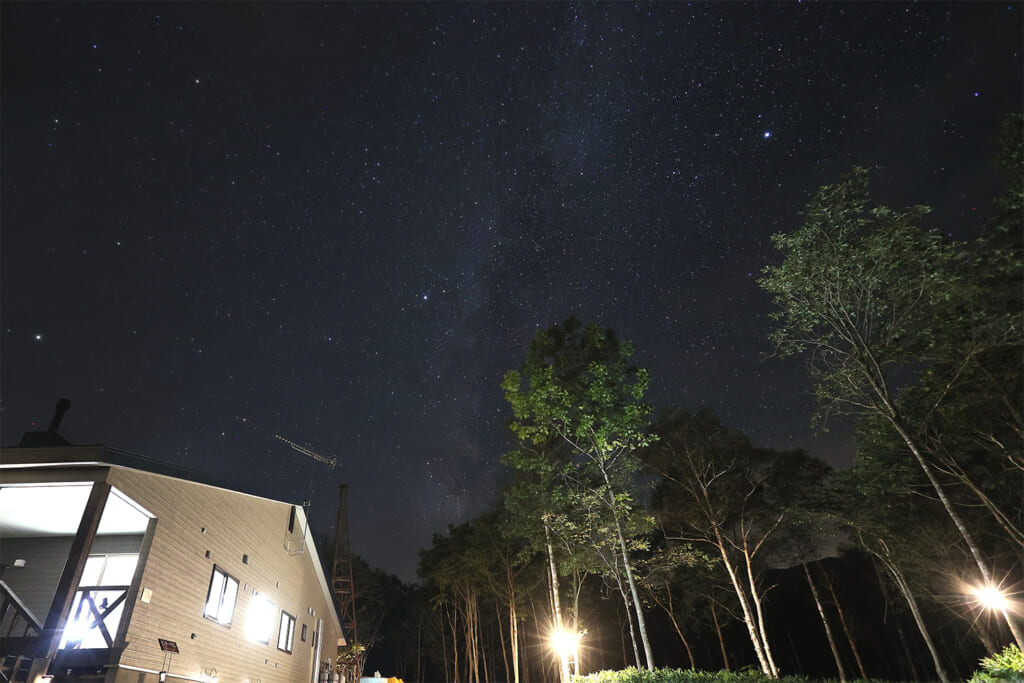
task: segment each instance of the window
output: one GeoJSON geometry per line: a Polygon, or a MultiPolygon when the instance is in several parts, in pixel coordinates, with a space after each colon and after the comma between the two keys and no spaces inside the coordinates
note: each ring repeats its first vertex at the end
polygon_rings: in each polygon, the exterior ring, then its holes
{"type": "Polygon", "coordinates": [[[111,554],[107,555],[91,555],[87,558],[75,597],[70,617],[65,627],[60,648],[108,648],[112,646],[120,625],[126,596],[133,579],[138,561],[138,554],[111,554]]]}
{"type": "Polygon", "coordinates": [[[138,559],[138,554],[112,554],[108,555],[90,555],[87,559],[80,582],[80,586],[97,586],[130,585],[133,579],[138,559]]]}
{"type": "Polygon", "coordinates": [[[274,604],[266,597],[257,593],[250,600],[246,622],[246,635],[251,640],[265,644],[269,643],[273,627],[274,604]]]}
{"type": "Polygon", "coordinates": [[[233,617],[238,589],[238,581],[225,573],[218,567],[214,566],[204,613],[205,617],[214,620],[223,625],[230,625],[233,617]]]}
{"type": "Polygon", "coordinates": [[[292,652],[295,624],[296,619],[282,610],[280,620],[280,626],[277,649],[290,653],[292,652]]]}
{"type": "Polygon", "coordinates": [[[301,641],[306,643],[307,639],[307,626],[306,624],[302,624],[301,629],[301,641]]]}

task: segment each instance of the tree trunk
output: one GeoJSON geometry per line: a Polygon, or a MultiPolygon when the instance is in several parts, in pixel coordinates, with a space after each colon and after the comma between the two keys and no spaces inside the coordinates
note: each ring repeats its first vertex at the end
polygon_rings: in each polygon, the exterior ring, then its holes
{"type": "Polygon", "coordinates": [[[744,614],[744,621],[762,671],[766,676],[774,677],[764,653],[758,629],[755,623],[755,617],[748,602],[744,589],[739,580],[728,554],[724,541],[716,528],[715,532],[719,542],[718,546],[723,562],[731,581],[744,614]]]}
{"type": "MultiPolygon", "coordinates": [[[[482,669],[484,679],[484,683],[490,683],[489,668],[486,643],[481,639],[481,629],[479,603],[478,597],[474,592],[474,635],[479,653],[478,669],[482,669]]],[[[480,676],[478,671],[477,680],[479,681],[480,676]]]]}
{"type": "Polygon", "coordinates": [[[418,681],[422,680],[421,669],[421,648],[422,626],[422,621],[418,620],[417,625],[417,640],[416,663],[416,680],[418,681]]]}
{"type": "Polygon", "coordinates": [[[514,577],[508,568],[506,571],[509,588],[509,610],[510,632],[510,640],[513,676],[513,683],[519,683],[520,679],[519,658],[519,651],[518,624],[516,604],[516,597],[514,583],[514,577]]]}
{"type": "Polygon", "coordinates": [[[765,657],[769,665],[772,677],[778,678],[779,672],[774,660],[766,630],[766,620],[763,613],[762,604],[758,591],[752,568],[752,559],[747,546],[747,535],[744,531],[743,540],[743,552],[751,599],[756,609],[758,631],[760,635],[765,657]]]}
{"type": "MultiPolygon", "coordinates": [[[[549,564],[549,571],[552,601],[554,616],[554,626],[556,631],[560,633],[564,631],[560,602],[558,578],[550,536],[550,530],[546,522],[544,526],[549,564]]],[[[568,663],[568,659],[562,651],[558,653],[560,666],[561,678],[561,683],[570,683],[570,677],[568,663]]]]}
{"type": "Polygon", "coordinates": [[[954,461],[952,457],[945,457],[946,467],[945,472],[966,486],[980,500],[982,504],[1004,531],[1008,539],[1024,551],[1024,533],[1015,524],[1011,517],[1002,512],[991,499],[973,481],[958,463],[954,461]]]}
{"type": "MultiPolygon", "coordinates": [[[[905,658],[900,661],[905,665],[901,667],[901,679],[911,679],[918,682],[921,678],[916,666],[903,628],[897,614],[894,621],[905,658]],[[909,666],[910,676],[905,675],[909,666]]],[[[889,609],[893,602],[889,592],[886,586],[886,582],[879,568],[880,560],[876,554],[872,553],[872,563],[885,606],[885,615],[888,615],[889,609]]],[[[887,622],[887,616],[883,616],[883,623],[887,622]]]]}
{"type": "MultiPolygon", "coordinates": [[[[909,449],[931,484],[943,506],[967,545],[981,573],[986,586],[994,587],[998,586],[987,561],[983,556],[971,533],[947,496],[944,488],[927,462],[917,444],[916,440],[905,426],[895,408],[884,394],[879,395],[888,410],[887,418],[909,449]]],[[[1019,649],[1024,650],[1024,633],[1014,617],[1003,614],[1019,649]]]]}
{"type": "Polygon", "coordinates": [[[459,651],[457,642],[458,634],[458,625],[457,614],[449,604],[446,609],[451,630],[453,651],[452,668],[452,683],[459,683],[459,651]]]}
{"type": "Polygon", "coordinates": [[[720,623],[717,616],[717,612],[715,607],[716,603],[712,598],[710,602],[713,620],[723,659],[723,667],[725,671],[731,671],[720,623]]]}
{"type": "Polygon", "coordinates": [[[846,683],[846,674],[832,631],[817,590],[806,562],[801,562],[809,586],[823,624],[827,637],[837,668],[841,683],[846,683]]]}
{"type": "MultiPolygon", "coordinates": [[[[616,609],[616,616],[619,621],[619,625],[618,632],[621,648],[623,667],[624,668],[628,667],[628,655],[626,645],[626,639],[625,635],[626,629],[622,629],[621,617],[616,609]]],[[[628,608],[625,608],[624,614],[627,619],[630,619],[628,608]]]]}
{"type": "Polygon", "coordinates": [[[690,663],[690,670],[696,670],[694,655],[688,642],[681,630],[674,612],[674,608],[671,590],[671,584],[666,580],[664,584],[668,601],[667,607],[657,596],[652,589],[651,594],[655,601],[666,613],[669,617],[676,633],[686,650],[690,663]]]}
{"type": "Polygon", "coordinates": [[[824,568],[819,565],[819,571],[832,598],[838,614],[844,634],[848,642],[856,662],[861,679],[868,679],[858,650],[849,628],[844,611],[836,593],[832,582],[824,568]]]}
{"type": "Polygon", "coordinates": [[[897,587],[909,606],[911,613],[931,655],[937,676],[942,683],[950,683],[950,680],[940,659],[938,651],[925,624],[915,597],[912,593],[901,571],[895,564],[880,557],[881,561],[895,581],[897,587]]]}
{"type": "Polygon", "coordinates": [[[638,669],[642,667],[642,662],[635,633],[629,597],[622,583],[620,576],[616,572],[615,577],[616,583],[623,601],[631,642],[635,658],[635,662],[638,669]]]}
{"type": "Polygon", "coordinates": [[[505,676],[503,680],[507,682],[511,680],[511,674],[509,662],[509,647],[506,646],[506,642],[504,630],[502,626],[503,616],[500,612],[500,603],[496,598],[494,604],[496,615],[496,619],[495,624],[498,630],[499,643],[501,651],[505,674],[505,676]]]}
{"type": "Polygon", "coordinates": [[[602,473],[611,498],[610,505],[622,556],[624,563],[626,575],[634,603],[634,608],[647,662],[647,670],[654,671],[654,659],[646,628],[642,607],[632,572],[629,553],[625,541],[614,499],[613,490],[606,470],[602,467],[602,473]]]}
{"type": "MultiPolygon", "coordinates": [[[[586,573],[581,576],[579,570],[574,570],[573,577],[573,595],[571,616],[572,622],[571,632],[574,634],[579,634],[580,614],[579,602],[582,588],[582,584],[586,577],[586,573]]],[[[572,672],[573,676],[580,675],[581,667],[581,656],[578,646],[574,655],[574,664],[572,672]]]]}

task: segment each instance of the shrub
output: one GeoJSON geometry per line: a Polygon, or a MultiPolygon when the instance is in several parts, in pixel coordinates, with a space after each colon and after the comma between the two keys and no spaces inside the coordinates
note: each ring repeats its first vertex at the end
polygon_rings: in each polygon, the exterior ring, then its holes
{"type": "MultiPolygon", "coordinates": [[[[755,669],[745,669],[738,671],[701,671],[677,669],[657,669],[651,672],[644,669],[629,668],[621,671],[602,671],[587,675],[575,677],[574,683],[816,683],[811,679],[799,676],[783,676],[778,679],[773,679],[765,676],[755,669]]],[[[858,683],[886,683],[881,681],[867,680],[858,683]]],[[[831,683],[828,681],[821,681],[817,683],[831,683]]]]}
{"type": "Polygon", "coordinates": [[[619,671],[603,671],[575,678],[575,683],[766,683],[770,680],[774,683],[807,683],[806,679],[793,676],[771,679],[754,670],[745,670],[737,672],[721,671],[710,672],[678,669],[657,669],[651,672],[644,669],[629,668],[619,671]]]}
{"type": "Polygon", "coordinates": [[[976,672],[972,678],[970,683],[1014,682],[1019,683],[1024,683],[1024,653],[1015,645],[1009,645],[1001,652],[980,660],[981,671],[976,672]]]}

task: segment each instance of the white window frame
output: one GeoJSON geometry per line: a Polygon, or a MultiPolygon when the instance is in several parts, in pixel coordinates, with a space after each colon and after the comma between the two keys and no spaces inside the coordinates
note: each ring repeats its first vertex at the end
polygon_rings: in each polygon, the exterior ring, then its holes
{"type": "Polygon", "coordinates": [[[277,648],[282,651],[291,654],[293,650],[294,640],[294,634],[296,622],[296,618],[282,609],[279,624],[279,631],[277,648]]]}
{"type": "Polygon", "coordinates": [[[230,627],[234,614],[237,601],[239,581],[216,565],[214,565],[211,576],[208,593],[203,612],[204,617],[225,626],[230,627]],[[229,591],[229,585],[234,587],[229,591]],[[230,595],[230,604],[227,603],[230,595]],[[213,596],[216,589],[217,595],[213,596]]]}

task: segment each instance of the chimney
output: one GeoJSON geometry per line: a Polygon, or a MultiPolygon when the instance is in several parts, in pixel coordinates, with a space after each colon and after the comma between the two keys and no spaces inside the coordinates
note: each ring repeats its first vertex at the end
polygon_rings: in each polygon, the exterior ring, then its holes
{"type": "Polygon", "coordinates": [[[71,446],[70,442],[63,438],[58,432],[61,421],[70,408],[70,399],[62,398],[57,401],[55,412],[47,431],[35,431],[25,432],[18,447],[27,448],[71,446]]]}
{"type": "Polygon", "coordinates": [[[55,412],[50,424],[48,431],[51,433],[56,434],[59,430],[60,424],[64,416],[68,411],[70,407],[70,400],[66,398],[60,398],[57,402],[55,412]]]}

